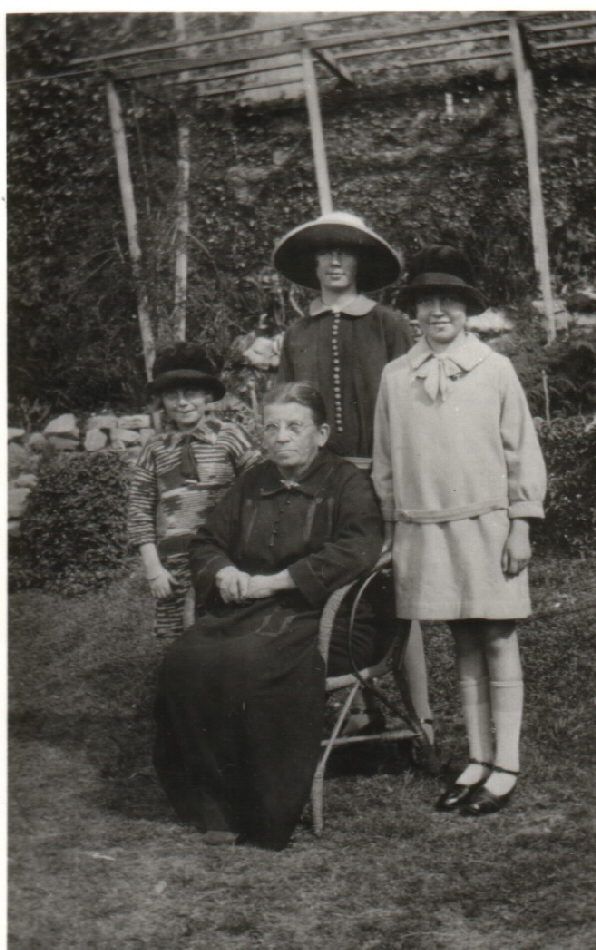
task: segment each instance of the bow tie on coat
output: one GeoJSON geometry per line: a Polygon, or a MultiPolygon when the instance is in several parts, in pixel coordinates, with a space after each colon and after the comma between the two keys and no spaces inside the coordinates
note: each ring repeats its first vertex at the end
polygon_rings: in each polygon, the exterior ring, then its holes
{"type": "Polygon", "coordinates": [[[433,402],[440,396],[443,402],[451,390],[453,385],[452,380],[462,374],[462,367],[446,354],[436,354],[432,353],[429,357],[417,370],[416,377],[423,379],[423,387],[433,402]]]}

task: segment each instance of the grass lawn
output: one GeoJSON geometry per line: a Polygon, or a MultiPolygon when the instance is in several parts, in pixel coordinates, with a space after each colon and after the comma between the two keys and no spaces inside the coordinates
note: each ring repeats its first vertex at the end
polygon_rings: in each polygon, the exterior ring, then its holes
{"type": "MultiPolygon", "coordinates": [[[[123,579],[102,592],[70,600],[33,590],[12,597],[10,644],[11,755],[10,880],[10,950],[350,950],[588,950],[596,945],[595,775],[594,610],[576,609],[596,599],[596,560],[537,561],[532,572],[536,618],[523,624],[521,639],[526,679],[526,712],[523,745],[524,775],[507,810],[478,820],[433,812],[440,781],[412,768],[388,750],[358,772],[353,766],[326,781],[325,836],[315,840],[305,820],[287,851],[277,854],[244,847],[209,847],[193,831],[175,822],[151,769],[151,693],[158,653],[150,631],[152,607],[138,574],[123,579]]],[[[425,630],[442,761],[453,770],[465,759],[464,729],[459,711],[451,646],[446,628],[436,625],[425,630]]]]}

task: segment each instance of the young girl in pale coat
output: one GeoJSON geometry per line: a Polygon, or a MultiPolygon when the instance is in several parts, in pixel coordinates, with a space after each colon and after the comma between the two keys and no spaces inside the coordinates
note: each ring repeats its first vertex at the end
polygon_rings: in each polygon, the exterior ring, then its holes
{"type": "Polygon", "coordinates": [[[507,803],[519,775],[519,744],[524,690],[515,621],[530,614],[527,566],[530,558],[528,519],[542,518],[547,474],[523,390],[510,362],[466,331],[466,316],[484,311],[486,304],[476,287],[470,265],[464,255],[447,245],[432,245],[415,257],[402,301],[418,319],[423,336],[410,352],[389,364],[383,372],[375,416],[373,482],[381,500],[387,533],[391,535],[398,616],[407,622],[414,619],[447,621],[454,638],[462,704],[469,745],[469,764],[436,803],[439,810],[479,815],[498,811],[507,803]],[[496,736],[493,749],[491,722],[496,736]]]}

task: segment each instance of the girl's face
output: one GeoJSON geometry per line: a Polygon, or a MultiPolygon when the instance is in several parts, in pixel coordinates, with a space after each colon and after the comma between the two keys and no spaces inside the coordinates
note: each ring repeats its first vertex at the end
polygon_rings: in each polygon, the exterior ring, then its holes
{"type": "Polygon", "coordinates": [[[416,316],[422,332],[431,348],[438,352],[444,349],[464,331],[467,317],[467,306],[464,300],[457,292],[430,291],[419,296],[416,302],[416,316]]]}
{"type": "Polygon", "coordinates": [[[162,401],[168,419],[173,422],[178,429],[193,429],[204,415],[206,405],[213,401],[212,392],[194,387],[182,387],[175,389],[167,390],[162,393],[162,401]]]}
{"type": "Polygon", "coordinates": [[[330,248],[319,251],[316,255],[316,274],[322,289],[342,293],[356,290],[356,283],[357,261],[356,255],[346,248],[330,248]]]}

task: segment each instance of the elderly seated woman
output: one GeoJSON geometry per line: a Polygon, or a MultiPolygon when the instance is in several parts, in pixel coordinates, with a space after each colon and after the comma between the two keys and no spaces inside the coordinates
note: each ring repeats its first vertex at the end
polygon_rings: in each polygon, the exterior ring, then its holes
{"type": "MultiPolygon", "coordinates": [[[[190,550],[191,572],[197,595],[198,620],[170,649],[161,668],[156,708],[157,728],[155,762],[159,778],[178,816],[206,834],[207,841],[246,841],[280,851],[287,845],[309,794],[323,733],[325,667],[316,643],[321,611],[331,592],[372,570],[382,548],[382,520],[369,480],[355,466],[324,448],[329,434],[323,399],[309,383],[282,385],[267,397],[264,409],[264,436],[268,457],[238,479],[198,531],[190,550]]],[[[389,648],[391,625],[377,623],[370,608],[354,627],[351,652],[358,666],[377,661],[389,648]]],[[[346,621],[338,623],[331,642],[329,674],[351,672],[346,621]]]]}

